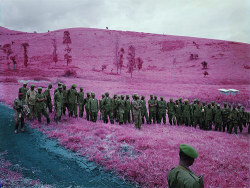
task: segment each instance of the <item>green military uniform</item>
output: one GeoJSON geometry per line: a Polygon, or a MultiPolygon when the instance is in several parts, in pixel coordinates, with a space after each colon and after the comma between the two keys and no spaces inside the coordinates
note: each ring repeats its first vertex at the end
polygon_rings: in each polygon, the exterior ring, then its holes
{"type": "Polygon", "coordinates": [[[142,96],[140,102],[141,106],[141,110],[142,124],[144,124],[144,119],[146,118],[147,123],[149,123],[149,120],[147,119],[149,119],[147,110],[146,105],[145,96],[142,96]]]}
{"type": "Polygon", "coordinates": [[[124,120],[125,125],[128,121],[129,124],[131,121],[130,113],[131,107],[129,96],[130,95],[126,95],[125,105],[124,120]]]}
{"type": "Polygon", "coordinates": [[[91,120],[90,117],[90,112],[89,103],[90,97],[90,93],[87,93],[87,96],[84,100],[86,114],[86,118],[88,121],[91,120]]]}
{"type": "Polygon", "coordinates": [[[210,104],[208,104],[208,106],[205,111],[205,122],[206,130],[212,130],[212,126],[213,116],[213,109],[212,109],[210,104]]]}
{"type": "Polygon", "coordinates": [[[247,118],[248,130],[248,134],[250,134],[250,112],[247,112],[247,118]]]}
{"type": "Polygon", "coordinates": [[[23,109],[24,107],[22,106],[26,105],[26,101],[24,100],[23,99],[23,93],[19,93],[19,97],[14,100],[14,108],[16,112],[16,119],[15,132],[16,134],[20,123],[21,124],[21,128],[23,131],[24,125],[24,118],[23,109]]]}
{"type": "Polygon", "coordinates": [[[233,127],[234,129],[235,134],[237,134],[238,122],[239,115],[237,109],[236,111],[235,106],[231,112],[230,112],[229,116],[230,124],[229,131],[230,135],[232,132],[233,127]]]}
{"type": "Polygon", "coordinates": [[[248,117],[247,111],[246,113],[244,107],[241,107],[240,114],[241,119],[242,117],[242,121],[241,121],[243,126],[246,127],[247,123],[247,115],[248,117]]]}
{"type": "Polygon", "coordinates": [[[96,122],[97,120],[97,118],[98,108],[99,110],[98,105],[98,101],[95,97],[95,93],[91,93],[91,96],[93,96],[89,99],[88,104],[89,102],[90,117],[90,118],[92,122],[96,122]]]}
{"type": "Polygon", "coordinates": [[[200,129],[202,125],[201,126],[202,118],[202,114],[201,110],[202,112],[202,107],[199,102],[199,100],[197,100],[196,103],[193,108],[193,117],[194,125],[195,129],[198,123],[199,124],[200,129]]]}
{"type": "Polygon", "coordinates": [[[81,117],[83,117],[84,107],[84,95],[83,88],[80,88],[80,92],[78,92],[77,98],[79,109],[79,117],[83,118],[81,117]]]}
{"type": "Polygon", "coordinates": [[[121,99],[119,100],[117,106],[118,104],[118,109],[119,119],[119,123],[120,125],[123,124],[124,120],[125,106],[126,103],[124,99],[124,95],[121,95],[121,99]]]}
{"type": "Polygon", "coordinates": [[[191,118],[190,120],[191,116],[191,108],[189,104],[188,105],[188,100],[186,99],[183,101],[185,102],[183,106],[183,124],[184,122],[186,126],[190,126],[191,124],[191,118]]]}
{"type": "Polygon", "coordinates": [[[154,96],[155,104],[156,102],[156,108],[155,106],[156,110],[156,120],[158,124],[160,123],[160,119],[159,110],[159,101],[157,100],[157,96],[154,96]]]}
{"type": "Polygon", "coordinates": [[[105,97],[104,93],[103,95],[102,93],[102,99],[99,100],[99,104],[100,116],[100,120],[103,120],[104,114],[104,108],[103,101],[105,97]]]}
{"type": "Polygon", "coordinates": [[[107,91],[105,94],[104,103],[103,101],[104,109],[104,123],[108,123],[108,117],[112,125],[114,123],[112,113],[113,108],[112,105],[112,100],[109,96],[109,94],[107,91]]]}
{"type": "Polygon", "coordinates": [[[34,90],[35,87],[32,83],[31,88],[31,89],[27,91],[26,96],[26,101],[28,105],[30,110],[30,114],[32,119],[36,117],[37,116],[36,112],[37,114],[36,109],[36,97],[37,91],[34,90]]]}
{"type": "Polygon", "coordinates": [[[179,100],[176,100],[176,119],[178,127],[180,124],[181,126],[182,120],[181,122],[182,114],[182,110],[183,112],[182,105],[179,104],[179,100]]]}
{"type": "Polygon", "coordinates": [[[115,93],[112,99],[112,109],[113,119],[117,121],[118,123],[118,113],[117,115],[118,107],[118,101],[117,96],[115,93]]]}
{"type": "Polygon", "coordinates": [[[153,95],[150,95],[150,99],[148,101],[149,117],[149,123],[151,124],[153,118],[153,123],[157,122],[156,121],[156,112],[157,104],[155,100],[153,99],[153,95]]]}
{"type": "Polygon", "coordinates": [[[190,117],[191,121],[191,125],[194,126],[194,107],[197,102],[197,99],[194,99],[192,104],[190,105],[191,109],[191,119],[190,117]]]}
{"type": "Polygon", "coordinates": [[[167,103],[168,115],[168,117],[170,125],[174,124],[175,126],[176,124],[175,116],[176,110],[176,108],[175,103],[174,103],[172,98],[171,97],[170,102],[167,103]]]}
{"type": "Polygon", "coordinates": [[[139,129],[141,128],[141,110],[140,112],[141,105],[139,100],[139,96],[137,95],[135,95],[135,100],[133,100],[131,106],[132,104],[133,114],[133,118],[135,127],[139,129]]]}
{"type": "MultiPolygon", "coordinates": [[[[199,177],[187,167],[180,165],[179,165],[175,168],[171,169],[168,175],[168,184],[169,188],[204,188],[203,179],[200,175],[199,177]]],[[[198,154],[196,150],[191,146],[183,144],[182,143],[179,147],[181,152],[182,152],[187,156],[194,159],[198,157],[198,154]]]]}
{"type": "Polygon", "coordinates": [[[213,101],[211,101],[212,117],[212,123],[215,123],[215,113],[216,109],[215,102],[213,101]]]}
{"type": "Polygon", "coordinates": [[[51,97],[50,90],[52,87],[51,83],[48,87],[48,88],[45,89],[44,94],[47,100],[46,101],[46,106],[49,110],[50,113],[52,113],[52,102],[51,97]]]}
{"type": "Polygon", "coordinates": [[[180,118],[180,124],[181,126],[184,122],[183,117],[183,109],[184,105],[182,101],[182,98],[178,98],[179,102],[180,110],[182,110],[180,118]]]}
{"type": "Polygon", "coordinates": [[[61,119],[63,107],[64,105],[64,94],[62,90],[62,88],[63,87],[59,86],[58,92],[55,93],[54,98],[54,103],[56,111],[55,112],[56,120],[57,122],[61,119]]]}
{"type": "Polygon", "coordinates": [[[77,116],[77,90],[74,88],[76,88],[76,84],[73,84],[71,88],[68,91],[67,98],[68,96],[68,103],[69,113],[69,117],[73,117],[73,112],[76,118],[77,116]]]}
{"type": "Polygon", "coordinates": [[[200,129],[204,129],[205,131],[206,127],[206,122],[205,119],[206,121],[205,115],[207,107],[206,108],[206,104],[204,101],[201,108],[201,122],[200,129]]]}
{"type": "Polygon", "coordinates": [[[224,103],[224,108],[221,109],[222,115],[223,130],[224,133],[225,131],[225,130],[227,126],[227,125],[229,122],[228,118],[229,114],[228,108],[227,107],[227,103],[224,103]]]}
{"type": "Polygon", "coordinates": [[[44,115],[46,117],[47,121],[47,123],[50,123],[50,119],[46,108],[46,103],[45,103],[47,99],[46,98],[44,93],[41,93],[42,89],[40,86],[38,89],[38,93],[36,95],[36,101],[37,117],[39,122],[41,122],[41,115],[44,115]]]}
{"type": "Polygon", "coordinates": [[[22,100],[25,100],[26,99],[26,95],[28,90],[26,82],[25,84],[24,82],[23,87],[19,88],[19,93],[22,93],[22,100]]]}
{"type": "Polygon", "coordinates": [[[215,129],[217,132],[218,128],[220,132],[222,128],[222,123],[223,119],[222,116],[222,112],[219,105],[217,105],[217,109],[215,109],[215,114],[214,119],[215,129]]]}
{"type": "Polygon", "coordinates": [[[66,88],[66,85],[63,85],[63,91],[62,89],[63,97],[63,105],[62,103],[63,107],[62,105],[62,111],[65,116],[66,113],[66,109],[67,107],[69,113],[68,104],[68,92],[66,88]]]}
{"type": "Polygon", "coordinates": [[[59,81],[58,86],[54,91],[54,95],[57,94],[55,93],[59,91],[59,87],[63,86],[62,85],[62,82],[61,84],[59,81]]]}
{"type": "Polygon", "coordinates": [[[238,106],[236,110],[238,111],[238,124],[240,131],[241,133],[243,129],[243,119],[244,113],[242,113],[242,109],[240,104],[238,104],[238,106]]]}

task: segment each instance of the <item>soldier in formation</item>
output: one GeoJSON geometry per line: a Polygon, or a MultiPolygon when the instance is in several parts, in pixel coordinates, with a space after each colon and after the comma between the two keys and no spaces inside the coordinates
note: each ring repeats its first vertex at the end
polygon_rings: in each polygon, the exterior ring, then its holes
{"type": "MultiPolygon", "coordinates": [[[[148,101],[148,110],[144,95],[140,97],[136,93],[132,97],[132,101],[130,101],[129,95],[122,95],[118,96],[115,93],[112,99],[109,97],[109,93],[102,94],[102,98],[98,101],[95,96],[95,93],[87,93],[85,98],[83,90],[82,86],[78,92],[74,83],[69,90],[66,89],[66,85],[59,83],[54,92],[54,111],[55,121],[60,122],[62,115],[66,115],[66,110],[67,108],[69,117],[73,117],[77,118],[79,113],[79,117],[83,118],[85,108],[86,120],[96,122],[98,113],[100,110],[100,119],[105,123],[110,122],[112,125],[116,120],[120,125],[133,122],[136,128],[140,129],[142,124],[162,123],[166,125],[166,111],[170,125],[182,125],[191,126],[205,130],[210,130],[214,127],[215,131],[221,131],[230,133],[234,132],[236,135],[238,132],[238,128],[241,133],[248,125],[248,132],[250,132],[249,119],[249,112],[246,112],[244,107],[239,104],[231,109],[231,104],[224,103],[222,108],[212,100],[211,103],[202,102],[202,106],[200,100],[196,99],[190,104],[186,98],[182,104],[182,97],[174,101],[171,97],[168,103],[161,96],[159,101],[157,100],[157,96],[151,95],[148,101]]],[[[17,100],[21,100],[29,106],[30,113],[27,113],[29,119],[37,118],[40,123],[43,114],[46,118],[48,124],[50,121],[48,112],[51,113],[53,108],[51,97],[52,84],[49,84],[43,93],[41,86],[35,91],[35,87],[32,83],[29,90],[25,82],[19,90],[20,96],[17,100]]],[[[19,118],[18,123],[23,122],[19,118]]]]}

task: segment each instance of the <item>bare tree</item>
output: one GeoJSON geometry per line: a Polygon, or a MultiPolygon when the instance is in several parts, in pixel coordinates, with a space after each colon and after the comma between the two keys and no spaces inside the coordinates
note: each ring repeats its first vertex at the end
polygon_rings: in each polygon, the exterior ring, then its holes
{"type": "Polygon", "coordinates": [[[10,59],[12,60],[14,69],[15,71],[15,65],[17,64],[16,60],[16,56],[11,56],[10,59]]]}
{"type": "Polygon", "coordinates": [[[128,63],[127,68],[128,66],[128,72],[131,73],[131,80],[132,78],[132,73],[136,67],[135,58],[135,47],[132,45],[130,45],[128,50],[128,54],[127,59],[128,59],[128,63]]]}
{"type": "Polygon", "coordinates": [[[68,54],[71,52],[71,47],[70,49],[69,44],[73,43],[71,42],[70,33],[69,31],[64,31],[63,44],[66,44],[66,49],[65,47],[66,54],[64,55],[64,59],[68,60],[67,61],[67,66],[68,68],[68,64],[72,61],[72,56],[68,54]]]}
{"type": "Polygon", "coordinates": [[[28,53],[27,49],[29,46],[29,44],[27,43],[22,43],[22,45],[24,49],[24,65],[27,69],[28,63],[28,53]]]}
{"type": "Polygon", "coordinates": [[[136,60],[136,62],[138,70],[139,71],[142,69],[143,61],[140,57],[137,57],[136,60]]]}
{"type": "Polygon", "coordinates": [[[6,57],[8,68],[9,70],[9,63],[10,65],[9,61],[9,57],[13,52],[11,48],[11,45],[9,44],[5,44],[2,49],[5,54],[6,52],[6,57]]]}
{"type": "Polygon", "coordinates": [[[123,65],[124,55],[125,51],[124,48],[121,48],[118,53],[119,57],[118,64],[119,69],[120,67],[120,73],[121,75],[121,70],[123,65]]]}
{"type": "Polygon", "coordinates": [[[57,48],[56,39],[52,39],[53,51],[53,55],[52,53],[54,64],[55,62],[55,67],[56,65],[56,64],[58,61],[57,48]]]}

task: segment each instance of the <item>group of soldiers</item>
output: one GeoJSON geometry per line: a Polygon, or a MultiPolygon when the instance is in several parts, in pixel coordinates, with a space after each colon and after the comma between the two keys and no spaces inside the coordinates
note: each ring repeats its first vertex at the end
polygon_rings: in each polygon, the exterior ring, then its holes
{"type": "Polygon", "coordinates": [[[68,90],[63,83],[58,83],[58,87],[54,91],[54,107],[52,104],[52,99],[51,95],[52,83],[42,92],[43,88],[39,87],[35,91],[35,86],[31,85],[29,90],[25,82],[19,90],[19,96],[14,103],[14,108],[17,112],[17,122],[15,132],[17,132],[18,125],[21,121],[21,130],[23,130],[24,115],[22,115],[23,111],[23,106],[27,105],[29,107],[25,109],[31,113],[27,113],[29,119],[37,118],[40,123],[42,115],[46,117],[48,125],[50,122],[49,113],[54,113],[54,118],[57,123],[61,120],[62,115],[66,115],[66,110],[68,110],[69,117],[79,117],[83,118],[84,109],[86,113],[86,120],[96,122],[98,113],[100,110],[100,119],[105,123],[111,122],[109,123],[119,122],[120,125],[133,122],[136,128],[140,129],[142,124],[147,123],[147,124],[156,123],[161,124],[162,122],[166,125],[166,115],[167,113],[170,125],[183,125],[196,127],[199,125],[200,129],[211,130],[214,124],[215,130],[217,130],[225,132],[227,130],[231,134],[233,129],[236,134],[239,126],[240,133],[248,124],[248,133],[250,133],[249,118],[250,120],[250,113],[245,111],[244,107],[240,105],[231,107],[230,104],[224,103],[224,107],[222,108],[213,101],[209,105],[204,102],[200,105],[200,100],[196,99],[191,104],[186,98],[183,103],[181,97],[174,102],[172,98],[167,103],[162,96],[158,101],[157,96],[151,95],[148,101],[148,110],[146,104],[145,97],[137,94],[132,94],[132,99],[130,102],[130,95],[114,95],[112,99],[107,91],[99,101],[95,98],[95,92],[87,93],[85,97],[82,86],[78,92],[76,89],[76,84],[73,84],[68,90]]]}

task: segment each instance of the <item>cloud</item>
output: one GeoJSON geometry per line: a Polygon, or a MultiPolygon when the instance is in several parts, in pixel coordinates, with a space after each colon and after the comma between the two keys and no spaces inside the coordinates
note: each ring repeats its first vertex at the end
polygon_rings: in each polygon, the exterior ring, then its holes
{"type": "Polygon", "coordinates": [[[153,33],[210,38],[237,41],[249,43],[250,39],[247,33],[250,32],[249,22],[250,2],[247,0],[202,0],[145,0],[0,0],[1,12],[1,22],[2,26],[12,29],[31,32],[35,31],[42,32],[59,29],[77,27],[105,28],[107,25],[110,29],[121,30],[126,30],[153,33]]]}

